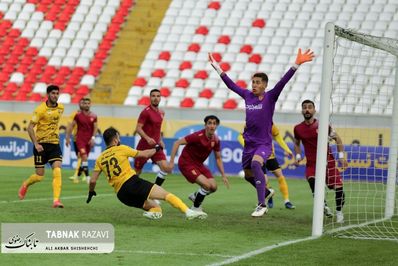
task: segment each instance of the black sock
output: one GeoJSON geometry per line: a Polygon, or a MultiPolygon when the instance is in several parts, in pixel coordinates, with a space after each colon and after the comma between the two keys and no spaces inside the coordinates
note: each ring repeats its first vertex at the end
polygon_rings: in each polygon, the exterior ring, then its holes
{"type": "Polygon", "coordinates": [[[342,207],[344,206],[345,200],[345,194],[342,187],[338,188],[336,188],[335,193],[336,209],[337,211],[341,211],[342,207]]]}
{"type": "Polygon", "coordinates": [[[78,176],[79,178],[84,170],[82,166],[80,166],[78,172],[78,176]]]}
{"type": "Polygon", "coordinates": [[[84,166],[83,169],[84,174],[85,172],[86,177],[90,175],[89,174],[88,166],[84,166]]]}
{"type": "Polygon", "coordinates": [[[165,178],[167,175],[167,173],[162,171],[159,171],[156,177],[156,179],[155,183],[160,186],[162,185],[165,180],[165,178]]]}
{"type": "Polygon", "coordinates": [[[309,178],[308,181],[309,185],[313,195],[314,197],[315,183],[315,178],[309,178]]]}
{"type": "Polygon", "coordinates": [[[155,183],[160,186],[162,185],[165,180],[164,178],[156,177],[156,179],[155,183]]]}
{"type": "Polygon", "coordinates": [[[202,188],[200,188],[196,194],[195,200],[193,206],[196,208],[200,207],[205,197],[205,196],[209,194],[209,191],[206,190],[202,188]]]}

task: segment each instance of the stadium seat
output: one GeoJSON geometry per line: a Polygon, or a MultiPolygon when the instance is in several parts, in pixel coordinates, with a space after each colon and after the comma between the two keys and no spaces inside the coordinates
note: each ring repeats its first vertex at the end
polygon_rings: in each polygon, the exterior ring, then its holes
{"type": "Polygon", "coordinates": [[[192,98],[188,97],[186,98],[184,98],[181,102],[180,106],[184,108],[192,108],[194,106],[194,102],[192,98]]]}

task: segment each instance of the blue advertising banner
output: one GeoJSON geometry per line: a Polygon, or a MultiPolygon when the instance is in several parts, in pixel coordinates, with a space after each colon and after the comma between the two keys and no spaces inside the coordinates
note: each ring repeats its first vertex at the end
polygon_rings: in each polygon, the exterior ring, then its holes
{"type": "MultiPolygon", "coordinates": [[[[348,168],[344,169],[340,169],[344,179],[358,180],[365,179],[377,182],[384,182],[387,177],[389,148],[378,146],[345,145],[345,156],[348,162],[348,168]]],[[[0,136],[0,165],[7,166],[33,166],[33,146],[29,139],[25,136],[13,135],[0,136]]],[[[230,175],[238,175],[241,170],[242,148],[237,141],[231,141],[223,140],[221,153],[226,173],[230,175]]],[[[276,143],[275,147],[276,157],[286,177],[305,178],[305,159],[298,166],[294,164],[294,158],[289,158],[280,147],[276,143]]],[[[77,156],[73,147],[66,147],[64,135],[61,135],[60,141],[63,152],[63,168],[75,168],[77,163],[77,156]]],[[[93,170],[96,159],[105,148],[105,145],[101,136],[96,136],[95,145],[89,155],[89,168],[93,170]]],[[[171,150],[176,138],[164,138],[165,147],[164,151],[169,161],[171,150]]],[[[215,175],[219,174],[213,154],[204,162],[215,175]]],[[[139,139],[135,137],[121,137],[121,142],[134,148],[139,139]]],[[[146,172],[158,172],[158,166],[149,160],[142,171],[146,172]]],[[[177,154],[175,164],[174,173],[179,173],[177,164],[179,155],[184,146],[180,146],[179,152],[177,154]]],[[[336,147],[332,145],[332,152],[336,154],[336,147]]],[[[293,151],[293,143],[289,142],[288,145],[293,151]]],[[[231,137],[232,132],[230,131],[225,133],[231,137]]],[[[130,162],[133,163],[133,158],[130,162]]]]}

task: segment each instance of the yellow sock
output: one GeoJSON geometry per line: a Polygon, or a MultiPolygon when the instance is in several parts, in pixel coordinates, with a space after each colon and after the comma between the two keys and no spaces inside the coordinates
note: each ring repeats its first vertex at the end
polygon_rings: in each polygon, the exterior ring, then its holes
{"type": "Polygon", "coordinates": [[[44,176],[41,176],[36,174],[32,174],[25,182],[24,180],[24,185],[26,185],[28,187],[33,184],[37,182],[39,182],[43,180],[44,176]]]}
{"type": "Polygon", "coordinates": [[[284,176],[280,176],[278,179],[279,187],[280,191],[282,194],[285,201],[289,199],[288,185],[287,184],[284,176]]]}
{"type": "Polygon", "coordinates": [[[57,167],[53,169],[53,180],[52,184],[53,188],[53,195],[54,201],[59,200],[61,192],[62,181],[61,170],[59,167],[57,167]]]}
{"type": "Polygon", "coordinates": [[[171,205],[175,208],[179,209],[181,212],[186,213],[186,212],[188,209],[187,205],[186,204],[182,202],[182,200],[173,194],[172,193],[168,193],[165,199],[170,205],[171,205]]]}
{"type": "Polygon", "coordinates": [[[78,176],[78,172],[81,164],[81,158],[79,157],[77,161],[77,164],[74,175],[76,178],[78,176]]]}
{"type": "Polygon", "coordinates": [[[151,208],[147,211],[150,212],[162,212],[162,209],[159,207],[154,207],[152,208],[151,208]]]}

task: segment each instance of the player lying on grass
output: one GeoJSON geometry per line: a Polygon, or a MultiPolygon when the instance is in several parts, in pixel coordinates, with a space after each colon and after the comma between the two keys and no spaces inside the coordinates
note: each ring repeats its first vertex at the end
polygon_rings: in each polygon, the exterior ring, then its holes
{"type": "Polygon", "coordinates": [[[153,200],[164,200],[177,209],[184,213],[187,219],[205,219],[208,215],[201,211],[195,211],[188,208],[178,197],[159,186],[150,182],[140,178],[130,166],[129,157],[138,158],[143,157],[147,158],[152,156],[161,149],[161,145],[157,145],[153,148],[145,150],[136,150],[124,145],[120,145],[120,138],[119,133],[115,128],[111,127],[104,131],[103,136],[106,146],[106,148],[97,159],[92,177],[90,181],[87,203],[91,201],[92,197],[96,195],[95,189],[98,178],[101,172],[105,172],[108,182],[114,189],[117,194],[118,199],[127,206],[139,208],[145,210],[144,217],[151,219],[160,219],[162,216],[162,208],[153,200]]]}

